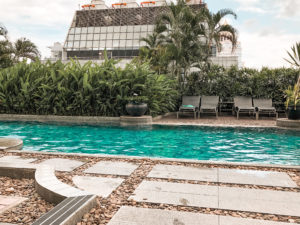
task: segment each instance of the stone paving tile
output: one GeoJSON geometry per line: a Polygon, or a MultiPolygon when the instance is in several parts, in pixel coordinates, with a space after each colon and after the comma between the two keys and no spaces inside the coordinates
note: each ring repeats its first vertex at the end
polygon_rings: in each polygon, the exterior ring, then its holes
{"type": "Polygon", "coordinates": [[[85,163],[80,161],[67,159],[57,158],[52,158],[54,159],[49,159],[42,162],[38,165],[47,165],[52,166],[54,167],[56,171],[69,172],[70,172],[84,164],[85,163]]]}
{"type": "Polygon", "coordinates": [[[24,164],[33,162],[37,160],[37,159],[34,158],[24,159],[19,156],[4,156],[0,158],[0,163],[11,163],[15,164],[16,163],[20,163],[24,164]]]}
{"type": "Polygon", "coordinates": [[[246,184],[261,185],[270,186],[291,187],[298,187],[296,183],[293,181],[289,175],[283,172],[265,171],[249,170],[227,169],[219,169],[219,182],[229,183],[246,184]]]}
{"type": "Polygon", "coordinates": [[[27,198],[12,196],[6,196],[0,195],[0,213],[1,213],[11,208],[12,208],[17,205],[26,200],[27,200],[27,198]]]}
{"type": "Polygon", "coordinates": [[[1,223],[0,221],[0,225],[14,225],[16,224],[5,223],[1,223]]]}
{"type": "Polygon", "coordinates": [[[230,210],[234,210],[273,214],[295,216],[300,216],[300,193],[296,192],[276,191],[229,187],[221,187],[205,185],[189,184],[163,182],[149,181],[143,181],[135,191],[133,195],[129,198],[141,202],[145,202],[160,203],[180,205],[217,208],[230,210]]]}
{"type": "Polygon", "coordinates": [[[120,209],[108,224],[109,225],[201,225],[199,224],[208,225],[218,225],[218,216],[214,215],[199,214],[195,213],[185,212],[173,211],[154,209],[150,209],[130,207],[125,206],[120,209]]]}
{"type": "Polygon", "coordinates": [[[143,202],[162,203],[189,206],[207,207],[216,208],[218,207],[218,187],[216,186],[199,185],[175,183],[163,182],[147,181],[143,181],[139,186],[134,192],[134,195],[129,198],[138,201],[143,202]]]}
{"type": "Polygon", "coordinates": [[[134,170],[138,168],[139,165],[134,164],[126,162],[122,162],[106,161],[101,161],[84,171],[86,173],[101,174],[120,175],[129,176],[134,170]]]}
{"type": "Polygon", "coordinates": [[[271,221],[254,219],[243,218],[239,218],[228,216],[220,216],[220,220],[219,225],[298,225],[294,223],[290,223],[271,221]]]}
{"type": "Polygon", "coordinates": [[[163,165],[159,164],[161,165],[156,165],[148,175],[148,177],[159,178],[165,178],[180,179],[189,180],[206,181],[217,182],[218,180],[218,172],[216,168],[198,168],[182,166],[170,165],[163,165]]]}
{"type": "Polygon", "coordinates": [[[295,225],[297,224],[262,220],[242,218],[238,218],[230,216],[222,216],[206,214],[187,212],[156,209],[142,208],[123,206],[119,210],[114,216],[108,224],[109,225],[295,225]]]}
{"type": "Polygon", "coordinates": [[[124,180],[125,179],[117,178],[104,178],[100,177],[80,176],[76,176],[74,177],[73,178],[73,183],[79,188],[96,195],[98,196],[105,197],[105,198],[109,196],[124,180]]]}
{"type": "Polygon", "coordinates": [[[263,185],[268,186],[291,187],[298,187],[296,183],[290,178],[288,174],[281,172],[266,171],[248,170],[231,169],[213,168],[200,168],[190,167],[171,165],[156,165],[149,174],[148,177],[161,178],[181,179],[186,180],[206,181],[213,182],[231,183],[242,184],[263,185]]]}
{"type": "Polygon", "coordinates": [[[300,216],[300,193],[298,192],[275,191],[271,190],[264,190],[252,189],[229,187],[219,187],[219,208],[226,209],[256,212],[275,214],[282,215],[296,216],[300,216]]]}

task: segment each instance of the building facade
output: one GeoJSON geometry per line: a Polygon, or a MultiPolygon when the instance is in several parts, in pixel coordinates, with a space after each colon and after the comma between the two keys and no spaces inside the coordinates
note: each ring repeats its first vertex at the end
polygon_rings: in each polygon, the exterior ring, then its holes
{"type": "MultiPolygon", "coordinates": [[[[139,39],[146,37],[153,32],[156,18],[167,10],[166,2],[162,0],[156,1],[151,1],[143,2],[139,5],[133,0],[128,0],[118,3],[112,4],[109,8],[102,0],[95,0],[90,3],[92,4],[82,6],[82,10],[76,11],[75,15],[68,33],[64,46],[64,58],[67,59],[75,56],[79,59],[102,59],[104,50],[106,50],[109,57],[125,59],[132,58],[138,55],[139,48],[146,44],[139,39]]],[[[190,6],[196,9],[204,6],[204,4],[194,4],[190,6]]]]}
{"type": "MultiPolygon", "coordinates": [[[[139,48],[146,45],[140,39],[146,37],[153,32],[155,24],[156,18],[168,10],[167,4],[165,0],[151,1],[146,1],[139,4],[134,0],[122,0],[109,6],[107,6],[103,0],[92,0],[90,4],[81,6],[81,10],[76,11],[63,46],[62,59],[67,60],[71,58],[76,58],[82,61],[90,60],[97,61],[102,61],[104,58],[105,49],[109,58],[121,59],[125,63],[129,62],[133,57],[138,56],[139,48]]],[[[192,0],[187,3],[196,11],[207,5],[200,0],[192,0]]],[[[238,59],[231,55],[230,64],[238,64],[237,62],[233,62],[232,59],[238,59]]],[[[224,62],[227,57],[222,56],[224,62]]],[[[227,65],[229,63],[222,63],[227,65]]]]}

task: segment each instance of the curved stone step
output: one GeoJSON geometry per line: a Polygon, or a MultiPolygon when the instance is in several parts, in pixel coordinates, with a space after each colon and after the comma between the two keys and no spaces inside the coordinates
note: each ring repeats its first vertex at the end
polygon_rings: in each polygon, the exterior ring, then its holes
{"type": "Polygon", "coordinates": [[[47,201],[56,204],[61,202],[65,199],[71,197],[83,196],[88,195],[93,195],[89,193],[78,189],[68,185],[58,180],[56,176],[55,177],[55,172],[54,168],[50,166],[42,165],[43,166],[38,166],[35,173],[35,186],[37,193],[47,201]]]}

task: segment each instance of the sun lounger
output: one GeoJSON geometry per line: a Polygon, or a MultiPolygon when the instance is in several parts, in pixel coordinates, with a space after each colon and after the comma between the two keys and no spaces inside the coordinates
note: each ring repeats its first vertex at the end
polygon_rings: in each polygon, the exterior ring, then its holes
{"type": "Polygon", "coordinates": [[[219,100],[219,96],[202,96],[201,99],[201,104],[199,114],[199,119],[201,113],[211,113],[215,114],[218,119],[218,110],[219,100]]]}
{"type": "Polygon", "coordinates": [[[200,96],[183,96],[182,99],[182,105],[180,107],[178,112],[177,113],[177,120],[179,117],[179,113],[183,113],[187,112],[190,113],[194,113],[194,117],[196,120],[196,115],[199,109],[200,100],[200,96]]]}
{"type": "Polygon", "coordinates": [[[257,121],[259,118],[259,114],[267,114],[271,115],[271,114],[276,116],[276,120],[278,118],[278,114],[275,107],[272,106],[272,99],[253,99],[253,103],[256,110],[256,117],[257,121]]]}
{"type": "Polygon", "coordinates": [[[242,113],[248,113],[249,115],[252,114],[254,115],[255,111],[255,108],[253,106],[252,97],[250,97],[236,96],[234,99],[234,111],[236,112],[237,118],[238,120],[239,118],[239,114],[242,113]]]}

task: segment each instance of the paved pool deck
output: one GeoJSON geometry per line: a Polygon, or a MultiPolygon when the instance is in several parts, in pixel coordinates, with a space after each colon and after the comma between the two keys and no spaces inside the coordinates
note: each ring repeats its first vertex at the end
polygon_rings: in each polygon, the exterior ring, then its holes
{"type": "MultiPolygon", "coordinates": [[[[99,205],[84,216],[79,224],[84,225],[90,224],[121,225],[213,225],[292,225],[300,224],[300,167],[289,168],[285,167],[259,167],[251,165],[221,164],[173,161],[154,159],[106,157],[89,157],[85,155],[70,155],[27,153],[21,152],[0,153],[0,166],[19,164],[35,167],[42,165],[50,165],[55,168],[57,177],[63,182],[98,196],[99,205]]],[[[4,198],[12,198],[16,196],[7,196],[4,198]]]]}

